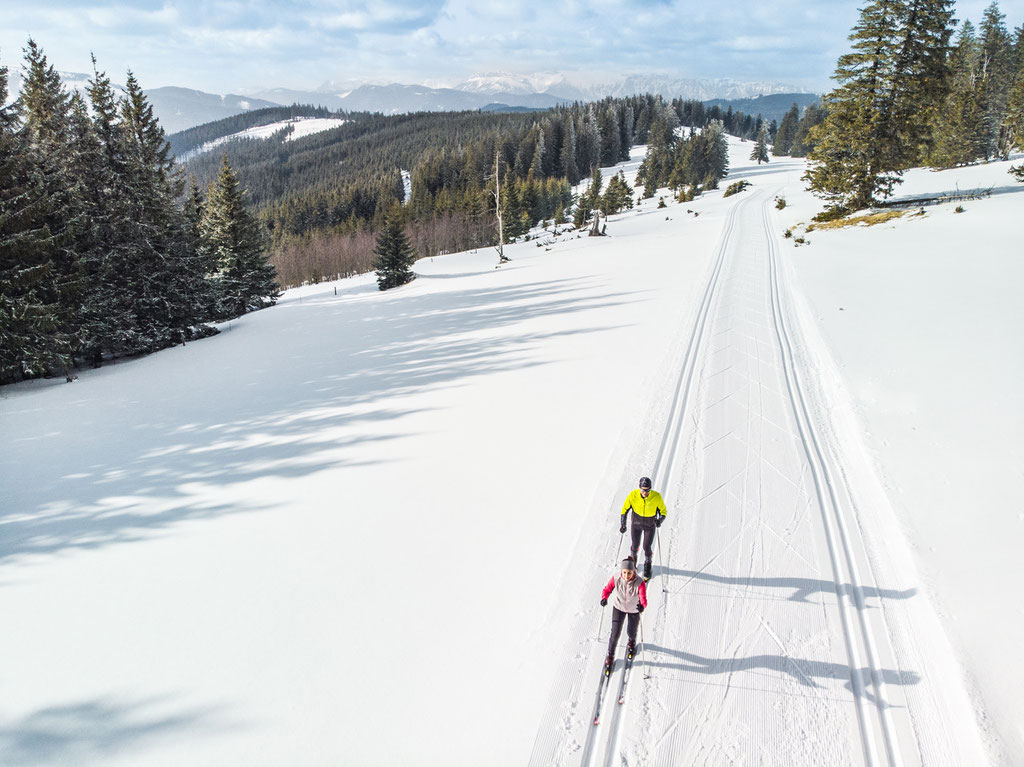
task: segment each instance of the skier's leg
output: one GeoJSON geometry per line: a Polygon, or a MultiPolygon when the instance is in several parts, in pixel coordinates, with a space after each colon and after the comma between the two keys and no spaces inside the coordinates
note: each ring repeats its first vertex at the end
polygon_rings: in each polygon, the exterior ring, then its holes
{"type": "Polygon", "coordinates": [[[637,552],[640,545],[640,541],[643,530],[634,520],[630,527],[631,541],[630,556],[632,557],[635,563],[637,560],[637,552]]]}
{"type": "Polygon", "coordinates": [[[627,636],[628,640],[627,647],[627,657],[632,657],[635,655],[637,634],[640,618],[640,613],[629,613],[627,624],[627,636]]]}
{"type": "Polygon", "coordinates": [[[623,620],[626,614],[613,606],[612,610],[611,629],[611,633],[608,648],[608,656],[613,657],[615,653],[615,649],[620,637],[623,624],[623,620]]]}
{"type": "Polygon", "coordinates": [[[627,613],[628,620],[627,623],[627,635],[629,642],[634,643],[635,645],[640,618],[640,613],[627,613]]]}
{"type": "Polygon", "coordinates": [[[652,550],[656,528],[653,524],[643,528],[643,549],[646,561],[651,561],[653,557],[652,550]]]}

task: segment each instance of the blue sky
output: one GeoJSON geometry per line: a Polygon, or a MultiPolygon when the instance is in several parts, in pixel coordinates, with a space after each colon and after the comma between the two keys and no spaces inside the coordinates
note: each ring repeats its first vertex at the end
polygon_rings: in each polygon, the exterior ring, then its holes
{"type": "MultiPolygon", "coordinates": [[[[836,59],[848,47],[846,38],[862,3],[821,0],[737,0],[715,3],[686,0],[365,0],[265,0],[129,2],[50,0],[43,2],[1,0],[0,5],[0,62],[17,67],[26,40],[32,36],[59,70],[90,72],[90,51],[115,82],[123,82],[126,69],[132,69],[145,89],[174,84],[217,93],[242,92],[269,87],[314,89],[326,80],[452,84],[477,74],[556,72],[598,81],[623,74],[661,73],[694,78],[729,77],[740,80],[780,82],[812,90],[827,90],[836,59]]],[[[1024,0],[1005,0],[999,4],[1011,29],[1024,21],[1024,0]]],[[[989,1],[961,1],[956,15],[978,22],[989,1]]]]}

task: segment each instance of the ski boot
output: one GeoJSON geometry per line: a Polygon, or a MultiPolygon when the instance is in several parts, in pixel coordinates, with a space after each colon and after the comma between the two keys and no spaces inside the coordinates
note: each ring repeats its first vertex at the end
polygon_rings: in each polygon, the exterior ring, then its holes
{"type": "Polygon", "coordinates": [[[645,581],[649,581],[651,579],[652,571],[652,561],[649,559],[647,559],[644,564],[643,573],[643,577],[645,581]]]}
{"type": "Polygon", "coordinates": [[[614,655],[608,655],[605,660],[604,667],[604,676],[610,676],[614,660],[614,655]]]}
{"type": "Polygon", "coordinates": [[[634,640],[630,640],[627,645],[627,659],[631,661],[634,657],[636,652],[636,643],[634,640]]]}

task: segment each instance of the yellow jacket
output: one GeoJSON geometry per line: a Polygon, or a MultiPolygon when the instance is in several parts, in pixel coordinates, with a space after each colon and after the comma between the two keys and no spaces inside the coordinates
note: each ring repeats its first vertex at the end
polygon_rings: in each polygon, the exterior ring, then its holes
{"type": "Polygon", "coordinates": [[[662,516],[667,516],[666,506],[661,495],[656,491],[651,490],[648,494],[646,499],[642,496],[639,489],[635,489],[629,493],[624,503],[621,514],[625,515],[631,508],[636,516],[647,518],[655,517],[658,512],[662,516]]]}

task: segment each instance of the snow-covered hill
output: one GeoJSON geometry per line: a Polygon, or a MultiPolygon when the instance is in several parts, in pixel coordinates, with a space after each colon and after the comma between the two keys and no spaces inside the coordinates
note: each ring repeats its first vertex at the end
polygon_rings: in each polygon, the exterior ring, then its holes
{"type": "Polygon", "coordinates": [[[285,136],[285,140],[294,140],[338,127],[344,124],[346,120],[342,118],[331,118],[297,117],[261,126],[257,126],[207,142],[200,147],[190,152],[185,153],[179,158],[179,162],[185,162],[193,157],[210,151],[227,142],[240,139],[261,140],[269,138],[283,129],[290,128],[290,132],[285,136]]]}
{"type": "Polygon", "coordinates": [[[733,142],[731,177],[754,185],[729,199],[716,192],[659,210],[654,199],[609,221],[605,239],[550,232],[506,249],[514,261],[496,270],[493,250],[420,260],[414,283],[380,294],[371,275],[289,291],[278,306],[227,324],[219,336],[82,374],[72,385],[39,380],[0,389],[0,656],[0,763],[93,765],[580,764],[585,752],[639,764],[971,764],[1021,761],[1017,595],[1023,578],[1009,555],[1020,542],[1022,505],[1020,367],[1022,265],[1013,241],[1021,191],[998,165],[946,173],[910,173],[903,194],[996,184],[992,199],[942,206],[874,228],[803,232],[814,203],[801,189],[802,161],[750,164],[750,143],[733,142]],[[623,706],[609,699],[601,727],[591,729],[591,695],[607,636],[596,589],[615,568],[621,501],[642,474],[652,475],[670,505],[644,620],[646,647],[623,706]],[[792,227],[812,244],[796,247],[781,234],[792,227]]]}

